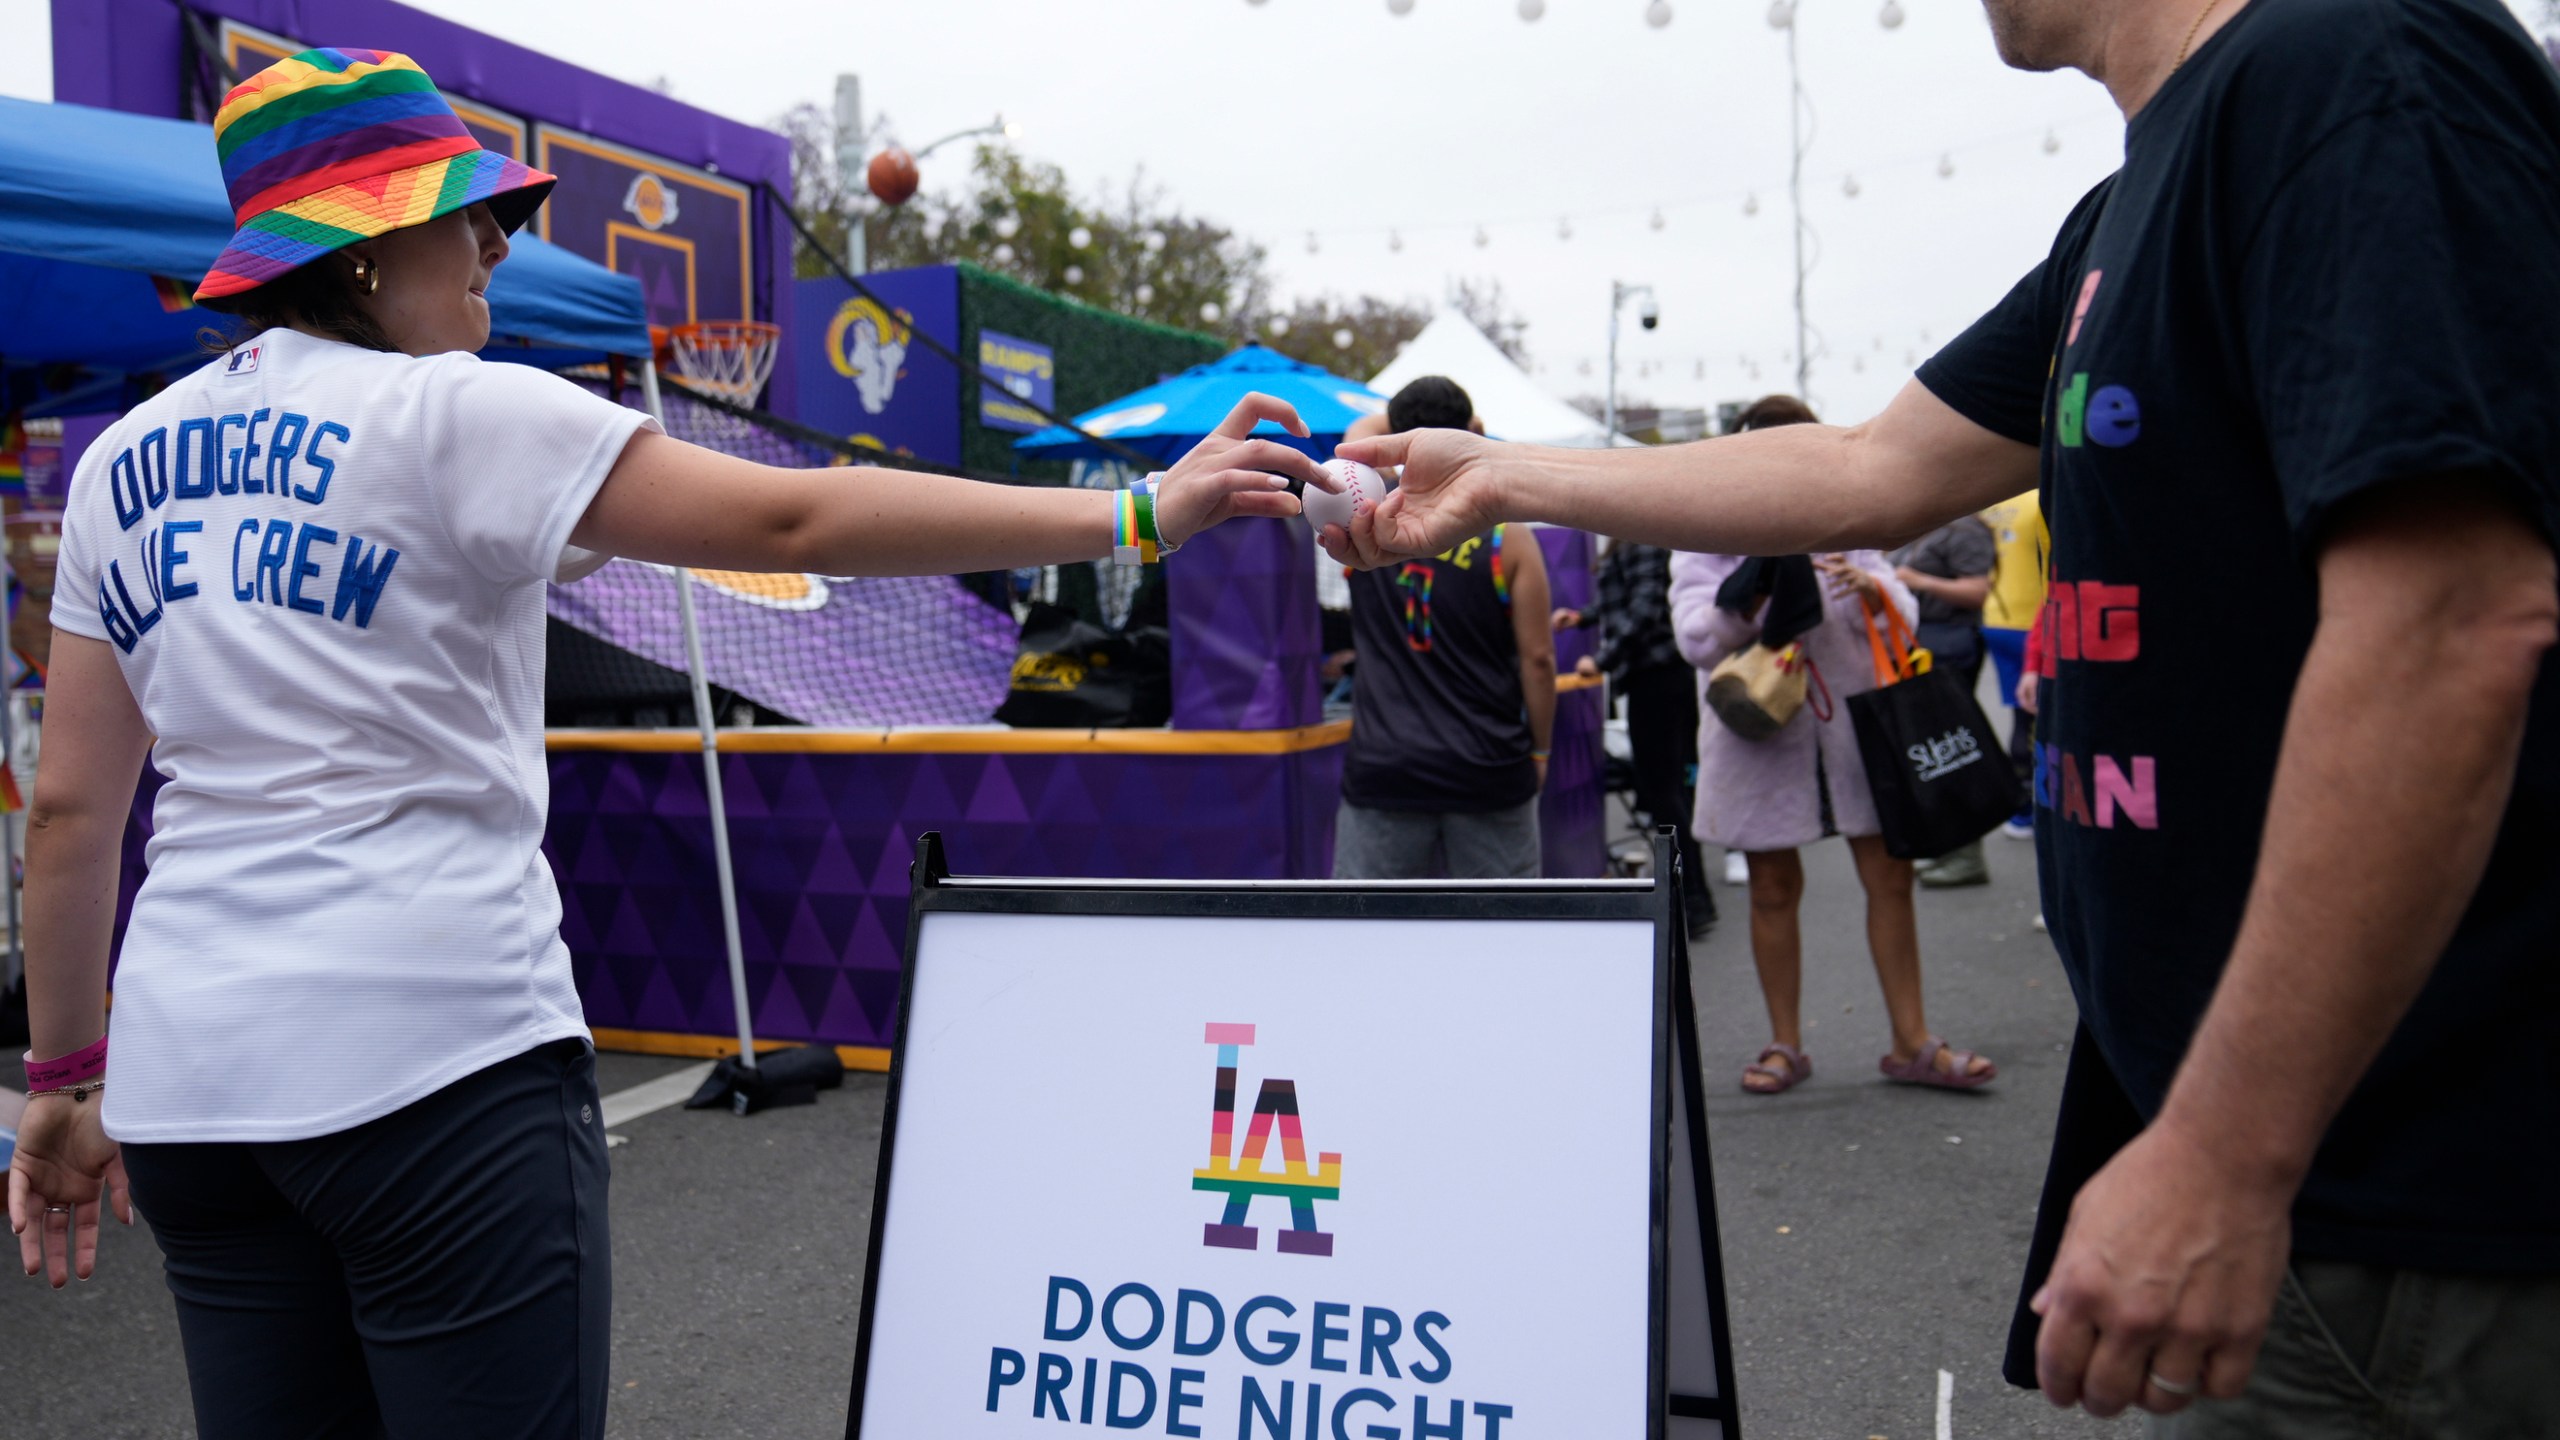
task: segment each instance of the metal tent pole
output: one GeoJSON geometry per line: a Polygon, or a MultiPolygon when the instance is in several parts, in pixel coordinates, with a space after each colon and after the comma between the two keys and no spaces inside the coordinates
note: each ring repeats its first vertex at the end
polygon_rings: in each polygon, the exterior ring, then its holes
{"type": "MultiPolygon", "coordinates": [[[[679,565],[676,570],[682,627],[705,773],[705,790],[710,817],[728,963],[742,1066],[756,1068],[755,1052],[733,868],[719,760],[717,731],[711,707],[708,683],[689,570],[679,565]]],[[[644,401],[649,414],[664,428],[665,415],[654,357],[644,358],[640,372],[644,401]]]]}

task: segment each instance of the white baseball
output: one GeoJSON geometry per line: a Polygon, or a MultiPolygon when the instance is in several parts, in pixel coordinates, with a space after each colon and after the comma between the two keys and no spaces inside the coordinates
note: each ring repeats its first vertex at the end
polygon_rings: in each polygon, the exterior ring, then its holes
{"type": "Polygon", "coordinates": [[[1347,528],[1355,516],[1368,511],[1384,499],[1390,487],[1378,470],[1356,461],[1338,458],[1324,462],[1322,468],[1342,483],[1341,493],[1326,492],[1311,486],[1305,487],[1301,496],[1303,517],[1310,526],[1320,531],[1325,525],[1341,525],[1347,528]]]}

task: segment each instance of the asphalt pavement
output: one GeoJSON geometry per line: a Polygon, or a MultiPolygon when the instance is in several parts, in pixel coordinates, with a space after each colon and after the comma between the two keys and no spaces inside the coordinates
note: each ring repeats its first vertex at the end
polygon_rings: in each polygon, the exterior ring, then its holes
{"type": "MultiPolygon", "coordinates": [[[[1862,937],[1863,903],[1844,847],[1834,841],[1807,851],[1806,1011],[1815,1078],[1782,1097],[1743,1094],[1737,1077],[1767,1034],[1735,888],[1716,886],[1729,919],[1696,953],[1703,1058],[1745,1436],[1925,1440],[1936,1435],[1941,1371],[1950,1377],[1949,1436],[2081,1436],[2105,1428],[2005,1386],[1997,1373],[2072,1023],[2071,1002],[2047,939],[2029,926],[2035,907],[2029,846],[1992,839],[1993,885],[1919,898],[1930,1022],[1946,1039],[1996,1058],[2002,1078],[1977,1095],[1889,1086],[1873,1069],[1887,1035],[1862,937]]],[[[837,1436],[843,1423],[886,1080],[859,1074],[816,1106],[749,1118],[665,1109],[622,1123],[612,1154],[616,1305],[611,1435],[639,1440],[837,1436]]],[[[0,1277],[0,1435],[181,1438],[193,1434],[173,1313],[147,1227],[109,1228],[96,1279],[58,1294],[13,1276],[0,1277]]],[[[601,1076],[609,1094],[673,1072],[687,1062],[608,1055],[601,1076]]]]}

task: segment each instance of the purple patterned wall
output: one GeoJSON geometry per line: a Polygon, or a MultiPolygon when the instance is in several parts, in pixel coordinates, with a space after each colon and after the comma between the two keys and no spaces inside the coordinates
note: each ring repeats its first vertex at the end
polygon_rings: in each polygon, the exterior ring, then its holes
{"type": "MultiPolygon", "coordinates": [[[[729,754],[723,769],[739,887],[743,947],[758,1036],[885,1048],[892,1038],[915,835],[941,830],[956,872],[993,875],[1200,878],[1291,878],[1329,873],[1331,816],[1342,750],[1339,745],[1289,754],[729,754]]],[[[683,753],[562,752],[552,755],[553,812],[547,846],[563,896],[563,925],[591,1025],[712,1035],[735,1033],[697,758],[683,753]]]]}
{"type": "Polygon", "coordinates": [[[1314,723],[1320,714],[1319,673],[1322,661],[1311,533],[1298,521],[1251,518],[1234,521],[1196,537],[1165,561],[1169,593],[1174,699],[1174,730],[1289,729],[1314,723]]]}
{"type": "MultiPolygon", "coordinates": [[[[1601,690],[1594,688],[1559,695],[1551,743],[1550,775],[1540,808],[1544,875],[1550,878],[1587,878],[1602,875],[1606,864],[1605,797],[1602,791],[1601,690]]],[[[1549,572],[1553,604],[1560,608],[1588,608],[1594,595],[1594,540],[1587,532],[1547,526],[1537,531],[1549,572]]],[[[1571,675],[1576,661],[1591,651],[1590,630],[1576,627],[1556,636],[1558,674],[1571,675]]]]}

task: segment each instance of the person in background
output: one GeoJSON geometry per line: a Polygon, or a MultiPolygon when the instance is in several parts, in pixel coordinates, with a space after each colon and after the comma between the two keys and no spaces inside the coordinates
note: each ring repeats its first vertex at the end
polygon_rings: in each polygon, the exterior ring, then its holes
{"type": "Polygon", "coordinates": [[[1636,804],[1654,824],[1671,825],[1677,833],[1686,918],[1691,939],[1702,939],[1717,921],[1716,906],[1691,829],[1698,770],[1699,676],[1682,655],[1672,628],[1669,600],[1671,551],[1631,541],[1613,541],[1604,556],[1596,578],[1595,601],[1589,612],[1558,608],[1554,617],[1558,629],[1597,625],[1598,651],[1576,662],[1579,674],[1607,674],[1614,691],[1623,696],[1636,783],[1636,804]]]}
{"type": "MultiPolygon", "coordinates": [[[[1982,617],[1984,645],[1997,674],[1999,695],[2013,706],[2009,743],[2009,755],[2022,783],[2031,782],[2033,767],[2033,703],[2019,700],[2026,642],[2044,602],[2050,540],[2038,492],[2031,490],[1981,511],[1981,518],[1992,532],[1998,559],[1982,617]]],[[[2002,835],[2015,840],[2032,840],[2034,807],[2031,797],[2002,828],[2002,835]]]]}
{"type": "MultiPolygon", "coordinates": [[[[1998,556],[1992,530],[1976,516],[1962,516],[1888,555],[1899,577],[1918,599],[1917,641],[1932,652],[1934,667],[1956,675],[1968,696],[1977,688],[1984,652],[1981,615],[1990,593],[1998,556]]],[[[1920,865],[1918,883],[1935,888],[1986,884],[1989,878],[1979,838],[1920,865]]]]}
{"type": "MultiPolygon", "coordinates": [[[[1800,1031],[1802,846],[1834,834],[1846,837],[1867,899],[1867,935],[1891,1026],[1891,1050],[1879,1061],[1882,1072],[1895,1082],[1955,1089],[1975,1089],[1997,1076],[1996,1065],[1973,1052],[1953,1050],[1929,1032],[1924,1013],[1911,864],[1887,852],[1845,701],[1876,684],[1864,613],[1890,604],[1909,617],[1917,606],[1879,551],[1767,558],[1681,553],[1673,557],[1670,602],[1678,648],[1702,672],[1757,642],[1786,615],[1814,664],[1824,686],[1775,735],[1746,741],[1710,715],[1701,727],[1696,836],[1748,854],[1752,948],[1772,1026],[1772,1040],[1743,1072],[1742,1087],[1755,1094],[1781,1094],[1812,1075],[1800,1031]]],[[[1740,419],[1744,431],[1814,422],[1814,413],[1799,400],[1781,394],[1754,403],[1740,419]]]]}
{"type": "MultiPolygon", "coordinates": [[[[1353,636],[1358,662],[1352,729],[1335,834],[1334,876],[1345,879],[1427,879],[1440,861],[1451,878],[1535,878],[1542,870],[1538,806],[1545,779],[1555,704],[1555,666],[1548,576],[1534,531],[1518,525],[1493,527],[1441,553],[1351,575],[1353,636]]],[[[1472,430],[1473,404],[1463,389],[1444,377],[1426,376],[1409,383],[1392,398],[1387,415],[1391,434],[1428,429],[1472,430]]]]}

